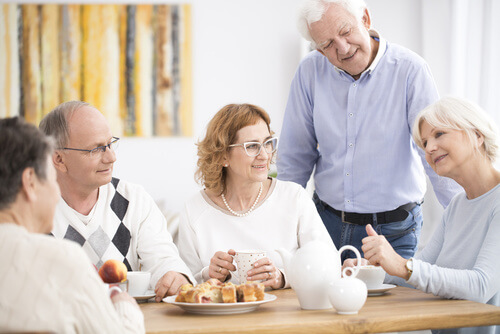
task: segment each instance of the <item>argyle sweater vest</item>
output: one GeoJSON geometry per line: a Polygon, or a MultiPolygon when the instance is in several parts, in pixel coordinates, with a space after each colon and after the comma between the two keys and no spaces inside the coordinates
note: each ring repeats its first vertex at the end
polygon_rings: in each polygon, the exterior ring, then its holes
{"type": "Polygon", "coordinates": [[[122,195],[118,188],[120,180],[113,177],[111,183],[100,188],[99,198],[96,204],[94,215],[90,222],[86,226],[82,223],[72,209],[68,207],[66,203],[59,203],[58,208],[66,219],[59,219],[61,215],[56,215],[56,220],[52,234],[57,238],[62,238],[74,241],[81,245],[84,250],[98,269],[107,259],[114,259],[122,261],[126,266],[128,270],[140,270],[134,265],[137,261],[130,259],[131,233],[131,223],[125,220],[129,206],[129,200],[122,195]]]}

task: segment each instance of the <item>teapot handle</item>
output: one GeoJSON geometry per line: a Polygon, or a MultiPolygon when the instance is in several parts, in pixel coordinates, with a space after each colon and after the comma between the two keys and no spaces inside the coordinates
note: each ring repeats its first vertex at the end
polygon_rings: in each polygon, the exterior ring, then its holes
{"type": "Polygon", "coordinates": [[[339,257],[342,252],[346,250],[350,250],[354,252],[356,255],[357,260],[357,264],[356,266],[352,268],[348,267],[348,268],[344,268],[344,269],[342,273],[344,276],[347,269],[349,269],[351,272],[351,277],[356,277],[359,271],[359,269],[361,265],[361,257],[359,251],[353,246],[349,245],[345,245],[339,249],[339,257]]]}

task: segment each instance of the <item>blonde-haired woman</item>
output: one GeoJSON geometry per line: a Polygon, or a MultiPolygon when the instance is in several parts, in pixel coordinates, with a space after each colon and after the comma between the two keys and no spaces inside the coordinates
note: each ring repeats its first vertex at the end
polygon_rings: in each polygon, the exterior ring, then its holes
{"type": "Polygon", "coordinates": [[[219,110],[208,125],[206,136],[198,145],[198,167],[196,175],[199,181],[205,188],[187,202],[180,222],[178,245],[181,256],[193,273],[199,283],[210,278],[216,278],[223,281],[236,279],[229,273],[236,269],[233,262],[234,249],[259,249],[267,252],[267,257],[258,261],[249,274],[249,280],[263,280],[264,285],[276,289],[288,286],[284,274],[281,258],[274,250],[281,247],[293,251],[314,238],[320,238],[330,245],[335,253],[335,248],[310,196],[303,188],[295,183],[280,181],[268,177],[268,171],[276,150],[278,140],[270,129],[270,120],[268,115],[262,108],[249,104],[230,104],[219,110]]]}
{"type": "MultiPolygon", "coordinates": [[[[447,298],[466,299],[500,306],[500,260],[498,242],[500,238],[500,172],[494,168],[493,163],[497,154],[497,130],[493,123],[480,107],[466,100],[447,96],[425,109],[417,116],[413,130],[414,141],[426,152],[426,160],[438,175],[452,178],[466,190],[456,195],[445,211],[442,219],[429,242],[418,256],[406,260],[395,252],[383,236],[377,235],[371,226],[367,226],[368,237],[364,238],[362,247],[366,259],[371,263],[382,266],[388,274],[404,279],[409,284],[424,291],[447,298]]],[[[495,327],[483,327],[471,329],[460,329],[459,332],[488,333],[495,333],[495,327]]]]}

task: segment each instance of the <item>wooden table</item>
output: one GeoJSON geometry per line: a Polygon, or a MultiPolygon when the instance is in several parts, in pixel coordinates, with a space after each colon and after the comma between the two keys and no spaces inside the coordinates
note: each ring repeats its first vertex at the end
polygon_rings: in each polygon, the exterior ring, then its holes
{"type": "Polygon", "coordinates": [[[324,310],[302,310],[293,290],[289,289],[269,292],[277,296],[277,300],[262,305],[255,311],[243,314],[227,315],[200,315],[190,314],[173,305],[164,303],[152,303],[140,304],[145,317],[146,333],[228,333],[232,332],[243,333],[339,333],[380,332],[410,331],[415,330],[495,325],[500,325],[500,307],[463,300],[447,300],[411,288],[397,287],[381,296],[370,297],[357,315],[338,315],[334,309],[324,310]]]}

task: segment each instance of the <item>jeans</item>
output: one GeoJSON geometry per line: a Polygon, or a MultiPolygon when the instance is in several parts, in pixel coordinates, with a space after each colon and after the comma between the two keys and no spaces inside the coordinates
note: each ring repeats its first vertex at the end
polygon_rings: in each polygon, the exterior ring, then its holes
{"type": "MultiPolygon", "coordinates": [[[[384,235],[396,252],[404,258],[409,258],[413,256],[417,249],[417,245],[423,222],[423,217],[421,204],[417,204],[411,211],[406,219],[402,221],[382,224],[377,224],[375,214],[372,226],[379,235],[384,235]]],[[[365,256],[361,249],[362,243],[362,239],[367,236],[366,230],[366,226],[343,222],[342,223],[341,218],[326,208],[315,192],[313,197],[317,210],[335,245],[339,249],[345,245],[351,245],[359,250],[361,257],[365,256]]],[[[341,254],[341,258],[342,264],[346,258],[356,258],[354,252],[347,250],[341,254]]]]}

